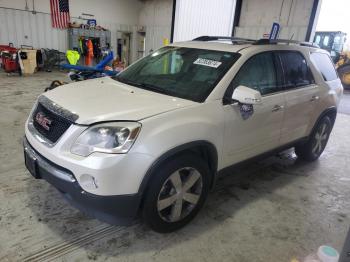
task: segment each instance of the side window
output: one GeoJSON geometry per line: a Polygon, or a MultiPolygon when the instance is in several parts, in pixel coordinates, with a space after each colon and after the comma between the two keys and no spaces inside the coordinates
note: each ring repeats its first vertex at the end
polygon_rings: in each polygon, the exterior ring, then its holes
{"type": "Polygon", "coordinates": [[[315,83],[314,79],[306,61],[302,54],[298,52],[290,52],[286,51],[284,52],[280,52],[280,55],[284,71],[285,83],[285,88],[288,89],[305,86],[315,83]]]}
{"type": "Polygon", "coordinates": [[[338,77],[331,59],[328,54],[315,52],[313,53],[311,53],[311,61],[322,75],[325,81],[331,81],[337,79],[338,77]]]}
{"type": "Polygon", "coordinates": [[[258,54],[252,57],[244,64],[236,75],[229,88],[231,93],[237,86],[242,85],[255,89],[261,92],[262,95],[264,95],[275,92],[280,91],[275,68],[275,61],[274,56],[272,52],[263,52],[265,53],[258,54]]]}

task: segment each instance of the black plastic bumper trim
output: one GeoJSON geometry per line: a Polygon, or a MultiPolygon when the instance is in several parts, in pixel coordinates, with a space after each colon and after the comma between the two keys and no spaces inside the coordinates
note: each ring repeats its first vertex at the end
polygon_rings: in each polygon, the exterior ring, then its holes
{"type": "Polygon", "coordinates": [[[89,193],[83,190],[75,179],[71,181],[64,180],[56,176],[48,170],[55,170],[60,173],[65,173],[69,176],[74,176],[72,172],[53,163],[41,155],[31,146],[26,138],[24,137],[23,146],[29,148],[29,152],[33,151],[37,160],[37,178],[41,178],[45,180],[55,187],[58,191],[62,193],[65,199],[72,205],[88,215],[108,223],[118,225],[128,225],[132,223],[137,216],[141,200],[141,195],[139,194],[108,196],[102,196],[89,193]],[[50,169],[46,167],[49,165],[50,169]]]}

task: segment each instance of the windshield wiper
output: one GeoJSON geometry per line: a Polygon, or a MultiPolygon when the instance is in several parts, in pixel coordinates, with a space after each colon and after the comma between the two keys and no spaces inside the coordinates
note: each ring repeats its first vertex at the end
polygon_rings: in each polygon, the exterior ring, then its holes
{"type": "Polygon", "coordinates": [[[123,78],[122,78],[118,76],[116,76],[115,79],[120,82],[126,84],[138,87],[140,87],[140,83],[136,82],[123,78]]]}
{"type": "Polygon", "coordinates": [[[144,83],[141,83],[139,87],[143,88],[143,89],[152,91],[157,92],[163,94],[169,95],[170,92],[167,91],[156,86],[144,83]]]}
{"type": "Polygon", "coordinates": [[[168,93],[167,91],[157,87],[149,84],[136,82],[128,79],[123,78],[116,76],[118,77],[115,77],[116,80],[123,83],[137,87],[147,90],[148,90],[164,94],[169,95],[169,91],[168,93]]]}

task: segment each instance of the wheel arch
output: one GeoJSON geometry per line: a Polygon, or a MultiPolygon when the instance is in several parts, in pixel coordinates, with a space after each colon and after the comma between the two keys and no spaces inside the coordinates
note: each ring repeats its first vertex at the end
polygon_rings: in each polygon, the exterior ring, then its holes
{"type": "Polygon", "coordinates": [[[336,119],[337,112],[337,108],[334,106],[333,106],[326,109],[320,114],[312,128],[311,133],[310,131],[309,137],[314,132],[322,118],[325,116],[330,116],[332,121],[333,126],[336,119]]]}
{"type": "Polygon", "coordinates": [[[218,161],[218,155],[216,147],[211,143],[207,141],[203,140],[194,141],[177,146],[169,150],[156,159],[151,166],[147,171],[141,183],[139,190],[139,195],[144,195],[151,180],[155,170],[159,167],[166,161],[171,158],[175,157],[178,155],[186,153],[193,153],[198,155],[206,161],[208,165],[211,175],[211,181],[210,186],[212,187],[214,184],[217,171],[218,161]]]}

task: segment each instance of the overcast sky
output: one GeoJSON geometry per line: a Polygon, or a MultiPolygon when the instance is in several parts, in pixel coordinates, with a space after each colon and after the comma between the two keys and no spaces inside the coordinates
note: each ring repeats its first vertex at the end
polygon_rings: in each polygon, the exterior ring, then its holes
{"type": "Polygon", "coordinates": [[[318,22],[316,29],[316,31],[342,31],[347,33],[347,45],[349,48],[350,34],[350,0],[322,0],[322,4],[318,22]]]}

